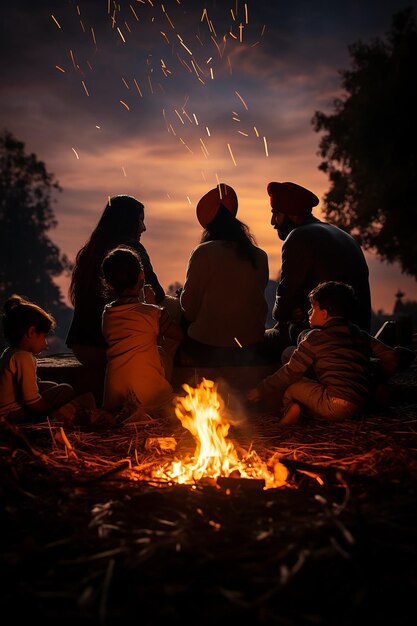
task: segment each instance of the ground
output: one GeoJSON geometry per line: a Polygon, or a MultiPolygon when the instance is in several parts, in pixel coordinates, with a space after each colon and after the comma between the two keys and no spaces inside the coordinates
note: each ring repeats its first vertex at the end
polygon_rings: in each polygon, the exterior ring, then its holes
{"type": "Polygon", "coordinates": [[[146,626],[172,623],[209,625],[215,621],[290,626],[350,626],[358,623],[407,625],[416,624],[417,558],[417,363],[395,381],[395,392],[389,407],[355,421],[331,424],[303,423],[279,430],[275,416],[250,413],[245,421],[232,426],[229,436],[241,450],[255,450],[265,462],[279,459],[289,470],[288,482],[280,488],[263,490],[257,481],[231,481],[225,486],[199,483],[193,486],[156,482],[147,476],[149,468],[193,451],[194,441],[181,425],[168,426],[157,421],[107,427],[65,429],[49,423],[1,431],[1,572],[0,611],[3,616],[17,621],[30,620],[44,625],[91,624],[110,625],[137,621],[146,626]],[[146,441],[168,435],[176,437],[177,452],[146,448],[146,441]]]}

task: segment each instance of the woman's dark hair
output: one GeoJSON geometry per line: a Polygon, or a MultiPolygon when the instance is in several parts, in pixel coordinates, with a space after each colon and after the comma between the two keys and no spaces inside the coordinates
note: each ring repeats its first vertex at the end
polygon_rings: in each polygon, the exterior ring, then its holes
{"type": "Polygon", "coordinates": [[[17,345],[31,326],[35,327],[36,331],[48,333],[55,328],[56,324],[54,317],[35,304],[14,293],[13,295],[8,298],[4,304],[3,325],[3,334],[11,347],[17,345]]]}
{"type": "Polygon", "coordinates": [[[321,309],[325,309],[332,317],[342,317],[348,320],[354,319],[357,307],[357,299],[353,287],[345,283],[337,281],[328,281],[317,285],[309,294],[309,299],[317,301],[321,309]]]}
{"type": "Polygon", "coordinates": [[[86,243],[79,251],[76,257],[69,290],[70,301],[74,306],[77,299],[87,297],[100,287],[97,283],[97,277],[100,276],[101,264],[108,251],[120,245],[139,240],[140,222],[144,214],[144,205],[135,198],[128,195],[118,195],[110,198],[97,225],[86,243]]]}
{"type": "Polygon", "coordinates": [[[249,260],[253,267],[256,268],[257,264],[255,251],[256,241],[254,237],[251,233],[248,226],[234,217],[224,205],[220,204],[219,210],[214,218],[206,227],[203,232],[201,239],[201,243],[218,240],[233,242],[236,244],[238,255],[249,260]]]}
{"type": "Polygon", "coordinates": [[[138,278],[143,269],[142,263],[139,254],[134,250],[126,246],[120,246],[110,251],[103,260],[102,267],[103,277],[107,285],[114,291],[116,295],[120,295],[125,289],[132,288],[137,284],[138,278]]]}

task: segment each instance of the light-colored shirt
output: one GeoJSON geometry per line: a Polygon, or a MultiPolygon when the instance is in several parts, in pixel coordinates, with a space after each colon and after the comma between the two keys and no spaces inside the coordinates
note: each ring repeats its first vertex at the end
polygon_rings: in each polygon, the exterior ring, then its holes
{"type": "Polygon", "coordinates": [[[158,348],[157,340],[159,333],[159,321],[161,313],[160,307],[140,302],[138,298],[113,301],[104,308],[103,317],[103,334],[107,343],[107,363],[103,406],[107,411],[119,408],[133,395],[139,400],[145,410],[151,412],[164,406],[172,400],[173,392],[171,385],[166,378],[164,369],[158,348]]]}
{"type": "Polygon", "coordinates": [[[24,407],[29,407],[39,401],[41,397],[38,386],[36,372],[36,360],[34,356],[30,351],[15,349],[9,347],[5,349],[0,358],[0,418],[7,416],[10,412],[18,410],[24,407]]]}

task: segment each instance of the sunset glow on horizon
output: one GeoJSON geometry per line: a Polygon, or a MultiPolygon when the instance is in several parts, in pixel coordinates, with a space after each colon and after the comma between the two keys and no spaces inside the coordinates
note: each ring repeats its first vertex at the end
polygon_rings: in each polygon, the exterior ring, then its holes
{"type": "MultiPolygon", "coordinates": [[[[177,281],[183,283],[189,254],[199,241],[202,232],[194,213],[199,198],[222,181],[235,188],[239,201],[238,218],[249,226],[259,245],[269,254],[270,278],[276,280],[280,269],[282,244],[270,224],[270,206],[266,188],[269,181],[293,181],[309,188],[322,199],[328,188],[328,179],[317,169],[320,162],[317,152],[320,138],[310,123],[315,110],[331,111],[333,99],[340,94],[339,69],[349,66],[348,45],[359,39],[385,35],[393,12],[404,6],[394,0],[382,8],[376,1],[339,9],[337,16],[330,2],[310,12],[304,2],[290,6],[275,2],[230,0],[227,4],[183,0],[120,2],[46,2],[36,10],[28,0],[7,8],[8,20],[21,38],[16,42],[10,32],[7,43],[11,65],[2,70],[5,95],[0,103],[3,123],[56,177],[63,189],[53,206],[59,225],[48,235],[72,261],[97,223],[109,196],[125,193],[137,197],[145,206],[146,233],[141,237],[163,288],[177,281]]],[[[406,300],[417,300],[417,281],[367,254],[370,270],[373,309],[391,312],[398,288],[404,292],[406,300]]],[[[67,299],[68,276],[57,281],[67,299]]],[[[321,218],[321,203],[313,213],[321,218]]]]}

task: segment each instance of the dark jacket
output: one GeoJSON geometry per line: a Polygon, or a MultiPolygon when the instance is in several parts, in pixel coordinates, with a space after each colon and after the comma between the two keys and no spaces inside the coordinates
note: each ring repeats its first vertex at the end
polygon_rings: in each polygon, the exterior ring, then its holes
{"type": "Polygon", "coordinates": [[[401,367],[401,347],[395,348],[389,347],[362,330],[357,326],[341,318],[334,318],[322,327],[317,327],[307,331],[287,364],[259,383],[257,388],[262,398],[269,393],[278,392],[283,393],[288,386],[313,373],[315,379],[327,388],[329,394],[333,397],[344,399],[363,407],[371,396],[373,388],[371,358],[379,360],[380,368],[386,378],[391,376],[401,367]]]}
{"type": "Polygon", "coordinates": [[[321,221],[311,215],[303,225],[295,227],[285,239],[282,249],[282,265],[281,274],[277,289],[273,315],[275,320],[281,322],[294,322],[293,313],[297,308],[302,310],[306,328],[308,326],[307,313],[310,307],[308,293],[321,282],[332,281],[340,281],[349,284],[354,288],[358,301],[358,315],[354,320],[363,330],[370,331],[371,317],[371,302],[368,267],[363,253],[359,245],[352,236],[335,226],[321,221]]]}
{"type": "MultiPolygon", "coordinates": [[[[100,276],[98,274],[94,284],[84,296],[76,294],[76,301],[74,309],[72,321],[66,339],[66,344],[70,349],[73,344],[81,344],[92,345],[105,348],[106,344],[101,331],[103,308],[111,300],[105,297],[100,276]]],[[[160,284],[152,266],[150,259],[144,246],[138,241],[130,241],[124,243],[137,251],[140,255],[143,265],[145,277],[145,282],[151,285],[155,293],[157,303],[160,304],[165,296],[164,290],[160,284]]]]}

